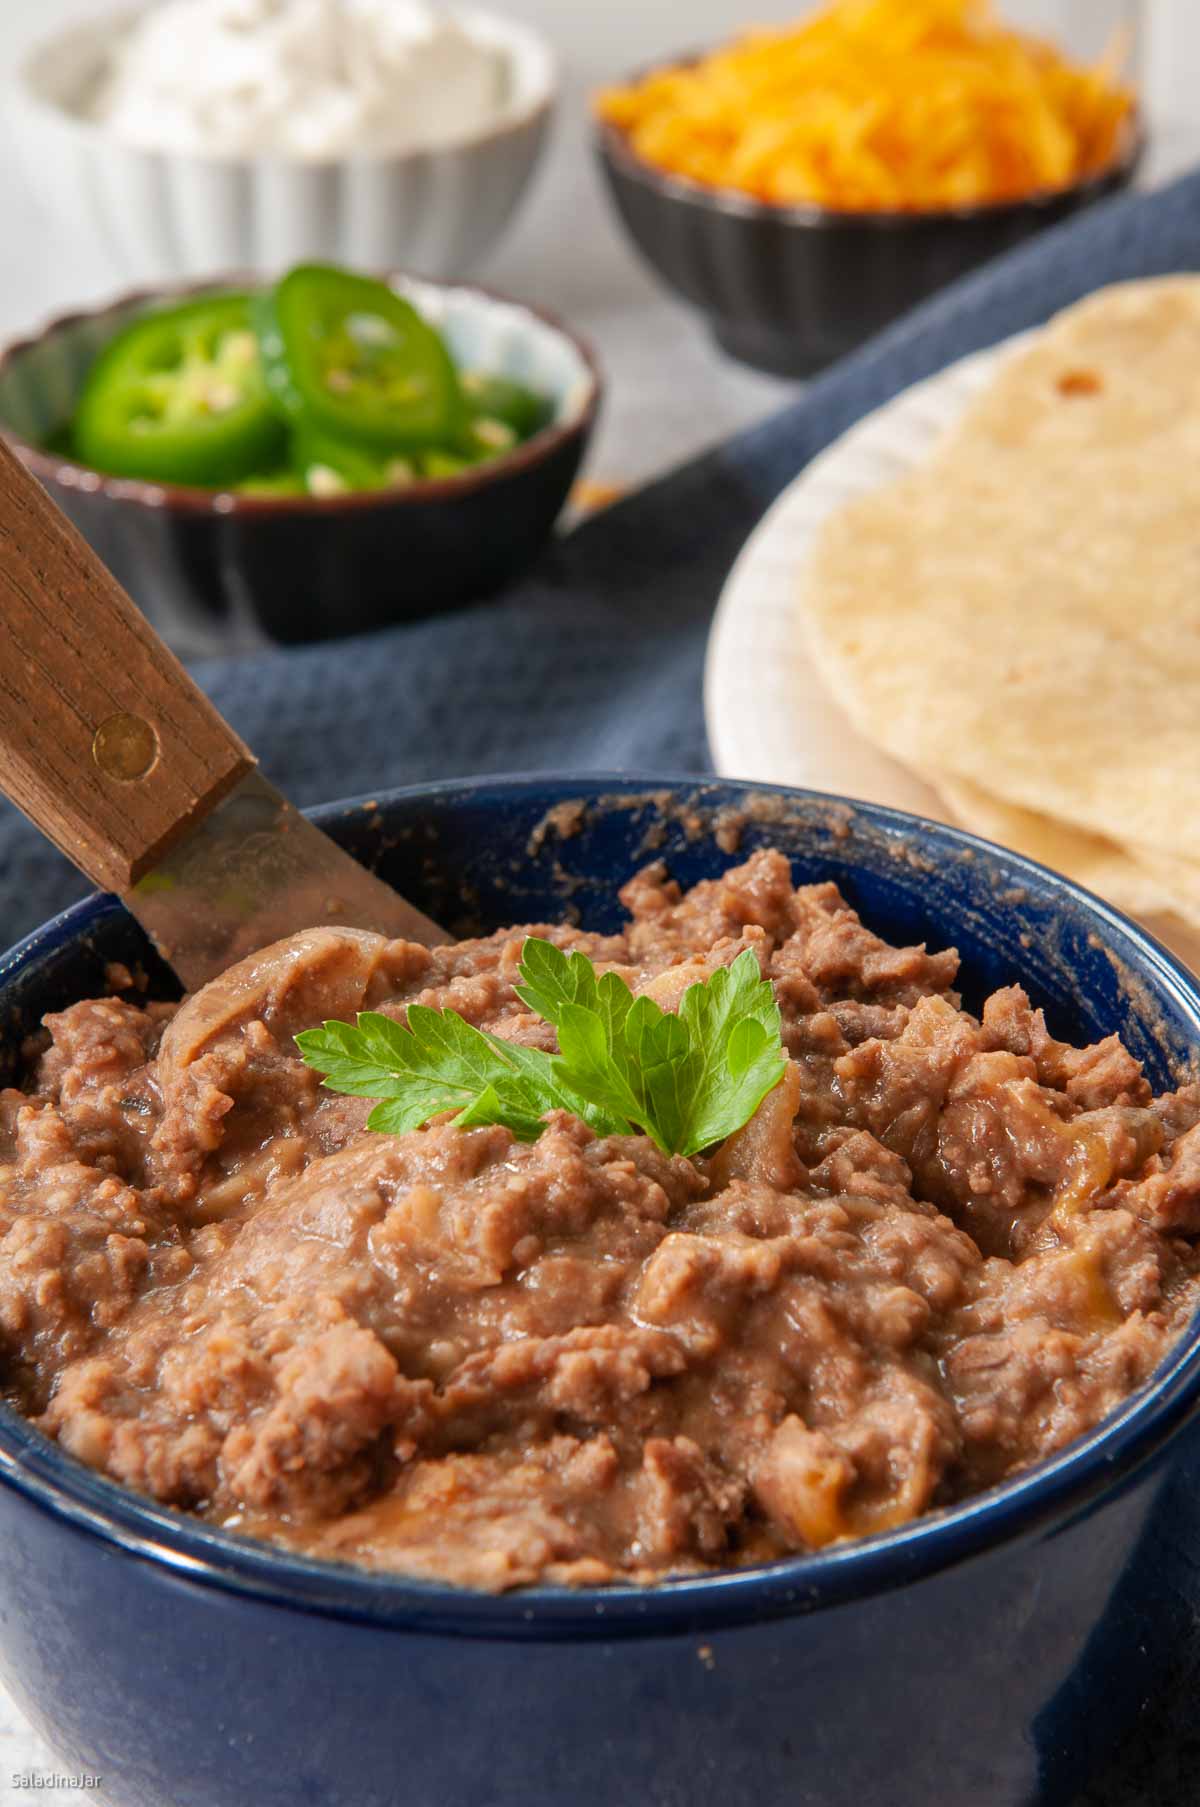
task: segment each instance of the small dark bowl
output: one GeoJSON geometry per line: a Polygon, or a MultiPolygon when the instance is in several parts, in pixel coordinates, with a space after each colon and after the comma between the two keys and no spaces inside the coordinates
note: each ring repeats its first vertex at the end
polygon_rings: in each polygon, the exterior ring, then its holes
{"type": "Polygon", "coordinates": [[[506,456],[449,479],[423,480],[392,490],[327,497],[253,497],[106,477],[46,447],[69,422],[86,371],[103,343],[145,307],[220,287],[247,286],[245,277],[141,291],[94,310],[65,316],[0,354],[0,431],[165,637],[186,653],[239,649],[262,641],[309,642],[364,632],[482,599],[515,578],[543,550],[571,490],[596,420],[602,387],[592,351],[549,314],[478,288],[394,278],[445,331],[460,361],[527,382],[554,399],[555,417],[547,427],[506,456]]]}
{"type": "Polygon", "coordinates": [[[947,283],[1125,186],[1134,179],[1145,149],[1141,129],[1131,129],[1124,153],[1110,168],[1068,189],[1037,193],[1016,202],[930,213],[850,213],[817,206],[778,207],[733,190],[711,188],[657,168],[634,153],[623,130],[602,121],[596,139],[599,159],[618,213],[643,258],[666,285],[709,317],[718,344],[733,356],[768,372],[789,377],[808,377],[857,346],[947,283]]]}
{"type": "MultiPolygon", "coordinates": [[[[1188,1599],[1178,1539],[1158,1534],[1193,1440],[1185,1433],[1200,1401],[1200,1339],[1194,1325],[1151,1381],[1095,1432],[1005,1486],[872,1539],[756,1569],[641,1588],[537,1589],[497,1598],[305,1560],[156,1506],[85,1469],[5,1406],[0,1417],[0,1678],[72,1772],[99,1775],[114,1807],[396,1807],[627,1807],[871,1807],[875,1806],[1026,1807],[1068,1799],[1097,1755],[1147,1702],[1170,1651],[1170,1600],[1188,1599]]],[[[1047,870],[967,836],[893,811],[797,792],[660,777],[471,780],[399,792],[316,812],[337,839],[449,924],[465,917],[482,927],[577,914],[598,929],[618,926],[617,882],[655,850],[685,884],[716,874],[758,844],[783,846],[800,880],[834,879],[882,935],[961,949],[967,1003],[1020,976],[1062,1036],[1091,1040],[1120,1029],[1157,1089],[1177,1083],[1200,1047],[1200,990],[1175,960],[1127,920],[1047,870]],[[588,805],[577,834],[546,833],[547,811],[571,798],[588,805]],[[723,851],[712,833],[723,810],[746,813],[740,854],[723,851]]],[[[92,897],[50,923],[0,962],[0,1001],[10,1054],[43,1013],[103,988],[105,961],[146,959],[147,942],[116,900],[92,897]]]]}

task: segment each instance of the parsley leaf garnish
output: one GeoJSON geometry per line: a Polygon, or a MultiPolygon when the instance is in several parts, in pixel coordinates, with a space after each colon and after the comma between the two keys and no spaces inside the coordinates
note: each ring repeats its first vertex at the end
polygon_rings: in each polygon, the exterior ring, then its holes
{"type": "Polygon", "coordinates": [[[601,1134],[629,1133],[629,1125],[562,1082],[560,1062],[547,1053],[508,1042],[475,1028],[454,1012],[413,1005],[407,1011],[407,1027],[378,1012],[359,1013],[356,1026],[332,1020],[295,1038],[305,1063],[323,1074],[326,1087],[336,1092],[381,1100],[368,1119],[368,1128],[398,1135],[415,1129],[437,1114],[458,1108],[455,1123],[463,1127],[500,1122],[521,1140],[535,1141],[544,1129],[543,1114],[557,1107],[582,1117],[601,1134]]]}
{"type": "Polygon", "coordinates": [[[474,1027],[452,1011],[409,1006],[406,1026],[377,1012],[361,1013],[356,1026],[332,1021],[295,1037],[302,1056],[332,1091],[380,1100],[368,1119],[368,1128],[400,1135],[453,1108],[457,1127],[499,1123],[520,1140],[535,1141],[545,1127],[545,1113],[558,1108],[578,1115],[601,1135],[645,1133],[666,1154],[696,1155],[742,1128],[786,1071],[779,1008],[751,950],[685,991],[677,1013],[664,1012],[649,996],[635,997],[616,973],[598,974],[586,956],[532,937],[524,944],[517,997],[558,1031],[558,1055],[504,1040],[474,1027]]]}

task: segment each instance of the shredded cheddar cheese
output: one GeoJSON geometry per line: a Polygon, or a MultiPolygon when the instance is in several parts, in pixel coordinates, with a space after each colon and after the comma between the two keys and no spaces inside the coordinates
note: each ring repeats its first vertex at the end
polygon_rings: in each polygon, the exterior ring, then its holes
{"type": "Polygon", "coordinates": [[[988,0],[836,0],[809,19],[781,29],[757,29],[694,63],[659,69],[630,86],[604,91],[596,102],[600,116],[623,132],[633,153],[653,165],[711,187],[734,189],[779,206],[812,203],[847,211],[934,211],[1006,201],[1069,186],[1115,161],[1131,122],[1135,94],[1119,77],[1122,58],[1118,45],[1095,68],[1076,65],[1050,44],[1002,26],[988,0]]]}

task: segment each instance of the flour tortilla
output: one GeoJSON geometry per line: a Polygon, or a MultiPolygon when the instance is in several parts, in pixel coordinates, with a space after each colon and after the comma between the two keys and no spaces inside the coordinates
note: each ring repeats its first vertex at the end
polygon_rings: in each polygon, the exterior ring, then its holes
{"type": "Polygon", "coordinates": [[[823,676],[858,730],[895,757],[961,798],[974,792],[1105,844],[1072,850],[1095,861],[1118,856],[1106,879],[1131,900],[1187,883],[1176,902],[1200,924],[1192,867],[1200,867],[1200,277],[1181,277],[1110,288],[1068,312],[1003,367],[994,383],[921,470],[833,515],[820,538],[802,584],[812,646],[823,676]]]}
{"type": "Polygon", "coordinates": [[[1023,854],[1067,876],[1142,921],[1194,968],[1200,971],[1200,865],[1151,855],[1137,860],[1114,842],[1006,803],[971,783],[944,779],[936,786],[950,816],[969,830],[1023,854]]]}
{"type": "Polygon", "coordinates": [[[943,778],[934,782],[955,819],[970,830],[1009,847],[1063,873],[1134,915],[1173,914],[1200,922],[1200,864],[1145,852],[1137,857],[1111,840],[1011,805],[969,782],[943,778]]]}

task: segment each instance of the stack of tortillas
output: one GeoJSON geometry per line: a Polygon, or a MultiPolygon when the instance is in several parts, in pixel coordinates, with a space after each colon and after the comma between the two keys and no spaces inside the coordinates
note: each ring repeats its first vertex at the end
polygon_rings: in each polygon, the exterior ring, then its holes
{"type": "Polygon", "coordinates": [[[821,673],[859,732],[931,783],[961,823],[1059,869],[1162,930],[1194,958],[1200,949],[1200,275],[1129,284],[1103,291],[1062,315],[1001,367],[993,383],[922,468],[829,518],[804,577],[805,616],[821,673]]]}

